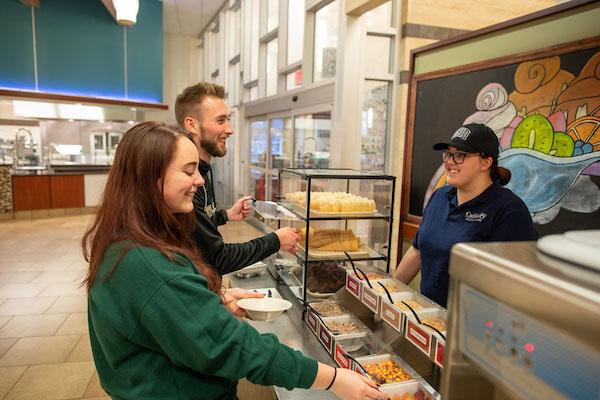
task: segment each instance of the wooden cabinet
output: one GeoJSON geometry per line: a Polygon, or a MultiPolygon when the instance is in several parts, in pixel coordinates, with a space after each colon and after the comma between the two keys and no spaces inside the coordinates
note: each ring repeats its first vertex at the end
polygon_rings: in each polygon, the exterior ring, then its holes
{"type": "Polygon", "coordinates": [[[83,175],[54,175],[50,177],[50,186],[51,208],[63,208],[84,207],[84,184],[83,175]]]}
{"type": "Polygon", "coordinates": [[[84,192],[83,175],[51,175],[47,176],[25,175],[19,176],[17,175],[12,177],[13,193],[13,201],[14,211],[20,211],[44,209],[57,208],[71,208],[84,206],[84,192]]]}
{"type": "Polygon", "coordinates": [[[14,211],[23,211],[30,210],[47,209],[51,208],[50,191],[50,176],[23,175],[23,176],[12,176],[13,206],[14,211]]]}

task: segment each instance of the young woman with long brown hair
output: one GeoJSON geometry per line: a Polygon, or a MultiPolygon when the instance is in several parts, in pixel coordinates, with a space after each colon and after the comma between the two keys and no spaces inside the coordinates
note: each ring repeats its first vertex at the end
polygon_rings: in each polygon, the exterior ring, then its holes
{"type": "Polygon", "coordinates": [[[342,399],[387,399],[370,380],[350,370],[335,369],[315,361],[280,343],[274,335],[260,334],[251,326],[236,319],[233,314],[241,314],[235,304],[237,298],[247,295],[239,291],[222,291],[220,278],[213,268],[203,262],[190,238],[189,230],[193,228],[193,198],[195,190],[204,183],[198,171],[198,151],[185,133],[156,122],[145,122],[131,128],[124,136],[118,148],[98,213],[82,240],[84,255],[90,266],[85,282],[88,292],[88,312],[90,339],[95,363],[102,386],[111,397],[122,399],[236,399],[237,380],[244,377],[257,384],[320,389],[330,389],[342,399]]]}

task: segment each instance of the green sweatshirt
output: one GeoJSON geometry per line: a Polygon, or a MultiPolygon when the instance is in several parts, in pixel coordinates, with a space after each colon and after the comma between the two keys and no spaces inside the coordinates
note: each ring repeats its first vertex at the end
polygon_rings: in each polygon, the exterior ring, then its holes
{"type": "Polygon", "coordinates": [[[181,257],[185,265],[174,264],[155,249],[138,247],[129,250],[120,262],[112,277],[106,281],[106,275],[115,261],[121,246],[113,245],[109,249],[101,265],[88,297],[89,331],[94,360],[102,386],[113,399],[235,399],[237,380],[244,377],[256,384],[306,388],[311,386],[316,376],[317,362],[278,342],[273,334],[260,334],[249,325],[236,319],[220,304],[220,297],[207,288],[207,279],[196,271],[189,259],[181,257]]]}

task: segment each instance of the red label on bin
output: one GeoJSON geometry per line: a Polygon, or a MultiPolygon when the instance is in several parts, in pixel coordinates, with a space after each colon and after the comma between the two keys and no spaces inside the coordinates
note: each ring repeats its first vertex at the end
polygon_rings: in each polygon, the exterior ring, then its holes
{"type": "Polygon", "coordinates": [[[358,280],[354,277],[350,275],[347,275],[346,286],[347,290],[351,293],[356,297],[359,298],[360,296],[360,284],[358,280]]]}
{"type": "Polygon", "coordinates": [[[431,351],[431,336],[428,332],[421,328],[415,323],[412,320],[408,319],[406,329],[406,338],[416,346],[422,351],[429,356],[431,351]]]}
{"type": "Polygon", "coordinates": [[[342,349],[340,345],[336,343],[335,348],[334,360],[336,361],[339,366],[343,368],[350,369],[351,364],[349,359],[345,356],[345,352],[342,349]]]}
{"type": "Polygon", "coordinates": [[[374,294],[370,291],[370,290],[367,289],[363,290],[363,295],[362,302],[370,309],[376,313],[378,312],[378,296],[374,294]]]}
{"type": "Polygon", "coordinates": [[[443,360],[444,356],[445,344],[441,342],[437,342],[436,347],[435,359],[434,360],[437,365],[441,367],[443,367],[443,360]]]}
{"type": "Polygon", "coordinates": [[[398,310],[394,308],[394,306],[386,302],[382,301],[381,306],[381,315],[382,319],[392,326],[395,329],[401,333],[401,314],[398,310]]]}
{"type": "Polygon", "coordinates": [[[307,313],[307,323],[312,331],[316,334],[317,328],[317,320],[315,314],[309,310],[307,313]]]}
{"type": "Polygon", "coordinates": [[[319,338],[321,342],[330,354],[331,354],[332,350],[331,351],[332,338],[328,331],[322,328],[319,333],[319,338]]]}

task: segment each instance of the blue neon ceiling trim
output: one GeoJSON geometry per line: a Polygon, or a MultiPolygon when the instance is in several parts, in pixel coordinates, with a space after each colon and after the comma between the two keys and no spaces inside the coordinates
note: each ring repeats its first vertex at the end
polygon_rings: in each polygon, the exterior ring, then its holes
{"type": "Polygon", "coordinates": [[[48,94],[57,95],[79,96],[100,99],[137,102],[161,104],[161,100],[156,98],[140,97],[126,97],[104,93],[90,92],[83,91],[61,90],[61,89],[49,91],[43,90],[36,91],[31,88],[21,87],[14,86],[0,82],[0,89],[13,90],[18,90],[23,92],[48,94]]]}

